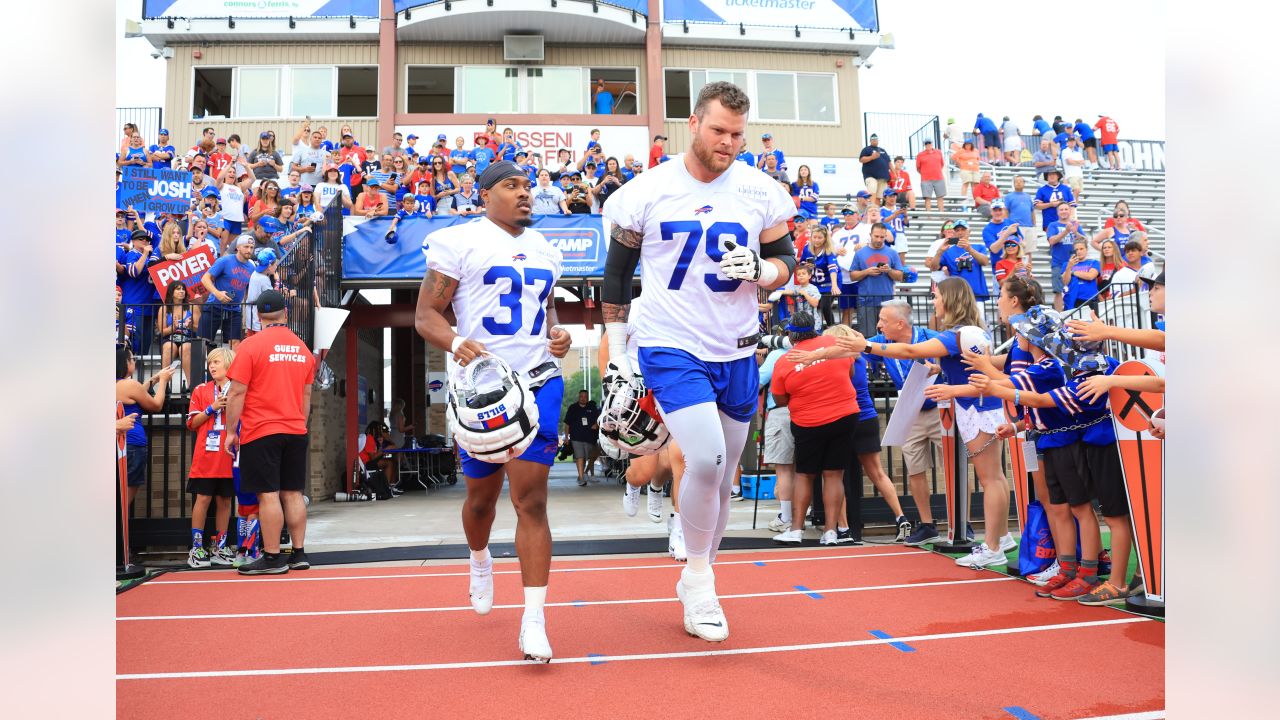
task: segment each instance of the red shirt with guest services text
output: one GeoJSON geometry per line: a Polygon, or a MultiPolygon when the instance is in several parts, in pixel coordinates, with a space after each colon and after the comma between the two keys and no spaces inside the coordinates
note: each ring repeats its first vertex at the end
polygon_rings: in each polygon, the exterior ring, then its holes
{"type": "Polygon", "coordinates": [[[304,391],[315,379],[315,359],[308,347],[287,326],[275,325],[267,327],[240,343],[228,374],[228,378],[247,386],[240,422],[239,441],[244,444],[271,434],[307,434],[306,419],[303,411],[304,391]]]}
{"type": "MultiPolygon", "coordinates": [[[[850,358],[821,360],[804,367],[784,358],[777,360],[770,385],[770,392],[776,395],[788,395],[792,422],[801,427],[818,427],[859,412],[856,393],[851,378],[854,360],[850,358]]],[[[794,349],[805,351],[814,351],[835,345],[837,340],[830,336],[820,336],[795,344],[794,349]]]]}

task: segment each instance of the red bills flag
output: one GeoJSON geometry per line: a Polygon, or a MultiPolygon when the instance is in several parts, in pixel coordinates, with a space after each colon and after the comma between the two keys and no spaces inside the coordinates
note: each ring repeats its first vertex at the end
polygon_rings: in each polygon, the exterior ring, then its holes
{"type": "Polygon", "coordinates": [[[165,289],[173,282],[182,282],[186,288],[190,297],[199,297],[207,293],[200,279],[211,267],[215,259],[212,249],[206,245],[202,245],[186,252],[179,260],[162,262],[151,265],[148,269],[154,284],[161,296],[165,296],[165,289]]]}

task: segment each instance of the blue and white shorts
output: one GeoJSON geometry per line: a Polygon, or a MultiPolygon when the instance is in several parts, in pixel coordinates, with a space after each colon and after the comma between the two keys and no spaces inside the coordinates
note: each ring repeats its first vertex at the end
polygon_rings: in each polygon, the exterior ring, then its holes
{"type": "Polygon", "coordinates": [[[655,398],[662,412],[667,413],[702,403],[715,403],[720,411],[740,422],[749,422],[756,412],[759,382],[758,368],[754,356],[728,361],[704,361],[683,350],[661,347],[641,347],[639,351],[639,366],[646,386],[654,392],[655,398]]]}

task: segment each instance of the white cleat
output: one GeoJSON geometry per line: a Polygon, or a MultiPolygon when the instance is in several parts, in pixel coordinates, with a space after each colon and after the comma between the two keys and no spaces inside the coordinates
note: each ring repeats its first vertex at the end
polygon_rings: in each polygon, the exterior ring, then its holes
{"type": "Polygon", "coordinates": [[[774,542],[785,544],[789,544],[798,545],[802,543],[803,539],[803,531],[796,529],[789,529],[779,533],[773,537],[774,542]]]}
{"type": "Polygon", "coordinates": [[[715,590],[713,573],[709,572],[703,577],[689,573],[686,568],[677,584],[676,591],[684,610],[683,622],[686,633],[710,642],[721,642],[728,638],[729,632],[727,620],[718,602],[715,590]],[[691,578],[693,582],[685,582],[691,578]]]}
{"type": "Polygon", "coordinates": [[[680,522],[676,522],[671,529],[669,539],[669,555],[677,561],[682,562],[687,561],[687,551],[682,528],[680,522]]]}
{"type": "Polygon", "coordinates": [[[486,615],[491,611],[493,603],[493,588],[492,559],[482,567],[473,562],[470,565],[470,580],[469,593],[471,605],[477,614],[486,615]]]}
{"type": "Polygon", "coordinates": [[[553,653],[546,634],[544,618],[526,618],[522,619],[519,640],[520,650],[525,660],[531,660],[536,662],[547,663],[552,659],[553,653]]]}
{"type": "Polygon", "coordinates": [[[640,488],[627,484],[624,491],[623,506],[625,514],[629,517],[635,517],[638,511],[640,494],[640,488]]]}
{"type": "Polygon", "coordinates": [[[662,521],[663,513],[663,497],[661,489],[656,491],[650,486],[648,490],[647,499],[647,509],[650,522],[659,523],[662,521]]]}
{"type": "Polygon", "coordinates": [[[783,520],[781,513],[779,513],[774,519],[770,520],[768,527],[769,530],[776,533],[789,531],[791,528],[791,524],[790,520],[783,520]]]}

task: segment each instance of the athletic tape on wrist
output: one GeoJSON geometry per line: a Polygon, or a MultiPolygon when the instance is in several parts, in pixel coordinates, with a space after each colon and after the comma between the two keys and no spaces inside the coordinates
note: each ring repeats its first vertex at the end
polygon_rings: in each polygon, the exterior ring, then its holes
{"type": "Polygon", "coordinates": [[[456,354],[459,346],[464,342],[465,342],[465,338],[460,335],[456,335],[451,344],[450,353],[456,354]]]}

